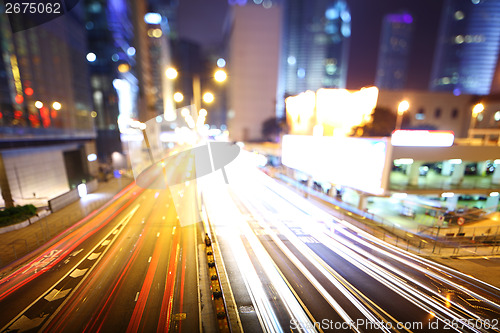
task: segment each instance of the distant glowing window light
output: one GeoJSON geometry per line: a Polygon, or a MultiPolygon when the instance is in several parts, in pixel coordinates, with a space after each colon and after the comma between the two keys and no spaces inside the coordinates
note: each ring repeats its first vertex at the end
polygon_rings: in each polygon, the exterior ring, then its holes
{"type": "Polygon", "coordinates": [[[300,67],[297,71],[297,77],[302,79],[303,78],[305,77],[306,73],[305,69],[301,68],[300,67]]]}
{"type": "Polygon", "coordinates": [[[426,147],[449,147],[453,145],[454,139],[454,133],[451,131],[437,131],[415,130],[397,130],[392,133],[391,140],[391,144],[394,146],[403,146],[426,147]]]}
{"type": "Polygon", "coordinates": [[[120,73],[124,73],[129,72],[130,68],[130,65],[125,63],[121,63],[123,64],[120,64],[117,68],[120,73]]]}
{"type": "Polygon", "coordinates": [[[399,159],[395,159],[394,162],[395,165],[409,165],[413,163],[415,161],[411,158],[403,158],[399,159]]]}
{"type": "Polygon", "coordinates": [[[220,57],[217,61],[217,66],[220,68],[224,68],[226,66],[226,62],[225,59],[221,58],[220,57]]]}
{"type": "Polygon", "coordinates": [[[89,52],[86,56],[87,61],[92,62],[96,61],[96,57],[97,58],[95,53],[90,52],[90,54],[89,52]]]}
{"type": "Polygon", "coordinates": [[[500,121],[500,111],[496,111],[494,115],[494,120],[496,121],[500,121]]]}
{"type": "Polygon", "coordinates": [[[445,198],[449,198],[454,197],[454,193],[452,192],[445,192],[441,194],[441,197],[445,198]]]}
{"type": "Polygon", "coordinates": [[[79,184],[77,188],[79,196],[81,197],[79,198],[82,198],[86,196],[88,192],[87,193],[87,188],[86,184],[79,184]]]}
{"type": "Polygon", "coordinates": [[[498,197],[500,194],[499,192],[491,192],[489,195],[492,197],[498,197]]]}
{"type": "Polygon", "coordinates": [[[403,199],[407,198],[407,195],[409,194],[405,193],[393,193],[392,196],[395,199],[403,199]]]}
{"type": "Polygon", "coordinates": [[[97,159],[97,155],[95,153],[91,153],[93,154],[89,154],[87,157],[87,160],[90,162],[96,161],[97,159]]]}
{"type": "Polygon", "coordinates": [[[289,56],[287,59],[288,64],[291,65],[295,65],[296,63],[296,57],[294,56],[289,56]]]}
{"type": "Polygon", "coordinates": [[[130,56],[134,56],[136,53],[136,49],[133,47],[129,47],[127,50],[127,54],[130,56]]]}
{"type": "Polygon", "coordinates": [[[460,159],[451,159],[450,158],[449,163],[453,165],[457,165],[462,163],[462,160],[460,159]]]}
{"type": "MultiPolygon", "coordinates": [[[[151,36],[149,37],[160,38],[162,35],[162,30],[160,29],[151,29],[153,30],[149,30],[151,31],[151,36]]],[[[149,31],[148,34],[149,36],[149,31]]]]}
{"type": "Polygon", "coordinates": [[[158,13],[147,13],[146,15],[145,13],[144,19],[145,23],[150,24],[160,24],[162,20],[162,16],[158,13]]]}

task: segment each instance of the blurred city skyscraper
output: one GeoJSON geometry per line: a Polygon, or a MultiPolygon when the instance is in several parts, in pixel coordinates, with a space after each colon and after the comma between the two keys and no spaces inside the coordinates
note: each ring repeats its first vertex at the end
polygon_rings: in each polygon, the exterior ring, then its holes
{"type": "Polygon", "coordinates": [[[84,24],[85,13],[82,1],[68,12],[58,18],[26,30],[13,31],[9,24],[7,15],[0,15],[0,50],[2,54],[0,69],[0,183],[4,205],[8,207],[31,200],[35,202],[41,198],[52,198],[70,190],[79,184],[88,181],[96,165],[86,158],[95,153],[95,137],[93,109],[89,79],[89,69],[86,62],[86,57],[88,50],[87,38],[84,24]]]}
{"type": "Polygon", "coordinates": [[[446,0],[442,13],[431,77],[430,87],[431,91],[442,91],[451,92],[457,95],[462,93],[484,95],[489,94],[498,58],[500,46],[500,0],[480,0],[460,1],[446,0]]]}
{"type": "Polygon", "coordinates": [[[277,92],[277,113],[279,117],[283,115],[285,96],[292,95],[308,90],[315,91],[320,88],[345,88],[346,84],[349,49],[349,42],[351,34],[351,15],[349,7],[346,1],[342,0],[333,1],[329,0],[289,0],[283,2],[283,9],[282,48],[281,52],[279,82],[277,92]]]}
{"type": "Polygon", "coordinates": [[[408,13],[393,13],[385,16],[382,25],[382,29],[380,39],[375,85],[380,89],[404,89],[407,77],[407,70],[410,54],[413,29],[413,17],[408,13]]]}

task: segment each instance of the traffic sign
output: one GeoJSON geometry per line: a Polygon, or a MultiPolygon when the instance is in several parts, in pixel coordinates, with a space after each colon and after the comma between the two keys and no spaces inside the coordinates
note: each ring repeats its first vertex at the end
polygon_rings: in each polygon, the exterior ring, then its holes
{"type": "Polygon", "coordinates": [[[461,226],[462,225],[464,224],[465,220],[463,217],[459,217],[457,221],[457,224],[461,226]]]}

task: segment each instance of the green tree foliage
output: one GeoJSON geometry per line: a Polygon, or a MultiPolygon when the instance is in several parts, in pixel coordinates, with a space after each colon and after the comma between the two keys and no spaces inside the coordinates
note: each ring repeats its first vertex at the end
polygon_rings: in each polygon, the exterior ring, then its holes
{"type": "Polygon", "coordinates": [[[0,226],[5,226],[13,224],[24,221],[36,215],[37,209],[34,205],[29,204],[29,205],[10,207],[0,211],[0,226]]]}

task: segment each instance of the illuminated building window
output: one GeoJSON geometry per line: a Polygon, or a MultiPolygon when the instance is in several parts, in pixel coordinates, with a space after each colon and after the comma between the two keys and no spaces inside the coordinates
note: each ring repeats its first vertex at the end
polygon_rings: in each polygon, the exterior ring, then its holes
{"type": "Polygon", "coordinates": [[[425,119],[425,112],[423,108],[419,108],[417,114],[416,112],[415,119],[417,120],[421,120],[425,119]]]}
{"type": "Polygon", "coordinates": [[[494,115],[495,122],[496,121],[500,121],[500,111],[496,111],[494,115]]]}
{"type": "Polygon", "coordinates": [[[458,21],[464,19],[465,15],[464,14],[462,11],[456,11],[454,15],[454,18],[458,21]]]}
{"type": "Polygon", "coordinates": [[[304,79],[306,72],[305,74],[305,69],[301,68],[299,68],[297,72],[297,77],[302,79],[303,77],[304,79]]]}
{"type": "Polygon", "coordinates": [[[437,107],[439,108],[436,108],[434,115],[436,119],[440,118],[441,116],[442,111],[441,108],[437,107]]]}

